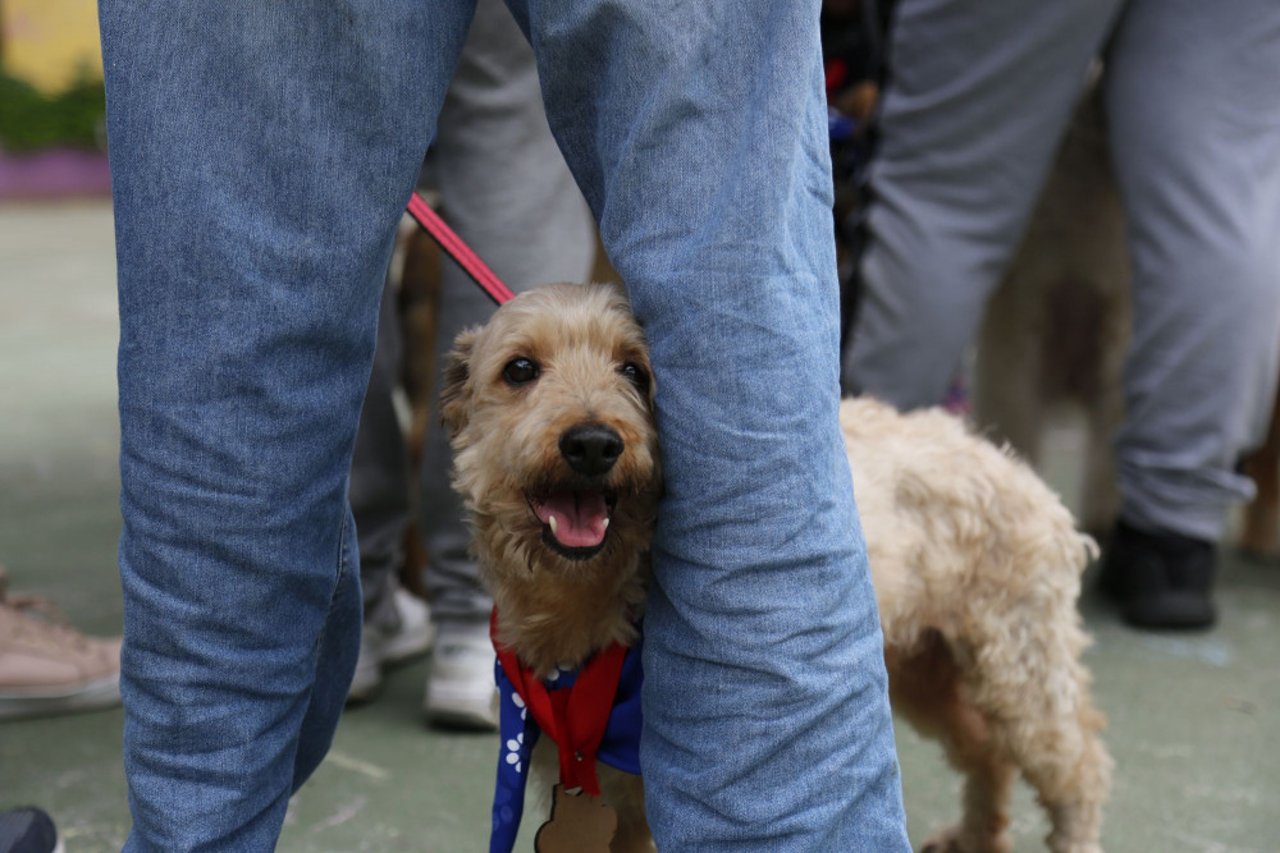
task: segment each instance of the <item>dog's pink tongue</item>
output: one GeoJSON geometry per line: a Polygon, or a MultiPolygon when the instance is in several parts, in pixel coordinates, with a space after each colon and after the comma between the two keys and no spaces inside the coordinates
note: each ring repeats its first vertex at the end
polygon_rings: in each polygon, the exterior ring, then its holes
{"type": "Polygon", "coordinates": [[[603,541],[607,526],[608,516],[606,503],[602,494],[565,492],[553,495],[543,501],[534,503],[535,513],[542,522],[552,528],[555,539],[562,545],[569,548],[595,547],[603,541]]]}

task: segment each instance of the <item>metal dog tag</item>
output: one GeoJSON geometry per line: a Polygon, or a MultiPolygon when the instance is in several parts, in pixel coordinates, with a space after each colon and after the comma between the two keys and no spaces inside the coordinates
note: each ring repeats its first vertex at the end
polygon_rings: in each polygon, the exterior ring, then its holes
{"type": "Polygon", "coordinates": [[[536,853],[609,853],[609,847],[617,828],[617,816],[615,811],[598,797],[593,797],[580,793],[567,793],[561,785],[556,785],[549,820],[537,830],[534,846],[536,853]]]}

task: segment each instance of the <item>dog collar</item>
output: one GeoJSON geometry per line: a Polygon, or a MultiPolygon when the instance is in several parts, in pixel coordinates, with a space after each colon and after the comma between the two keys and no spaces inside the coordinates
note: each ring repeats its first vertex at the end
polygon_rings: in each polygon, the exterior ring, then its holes
{"type": "Polygon", "coordinates": [[[500,694],[500,732],[502,745],[497,766],[490,853],[506,853],[514,849],[523,808],[530,756],[538,737],[545,732],[558,746],[561,784],[567,789],[580,788],[588,795],[600,795],[596,769],[596,759],[625,772],[639,775],[639,740],[642,721],[640,697],[643,680],[640,637],[630,648],[616,644],[592,656],[579,671],[558,670],[544,682],[536,679],[511,650],[499,646],[496,640],[497,609],[490,619],[496,653],[495,678],[500,694]]]}

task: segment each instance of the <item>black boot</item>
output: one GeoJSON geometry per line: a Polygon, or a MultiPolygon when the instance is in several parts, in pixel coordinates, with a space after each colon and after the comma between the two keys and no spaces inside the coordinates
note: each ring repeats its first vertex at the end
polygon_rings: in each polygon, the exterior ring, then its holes
{"type": "Polygon", "coordinates": [[[1107,549],[1098,587],[1120,605],[1122,618],[1134,627],[1161,629],[1192,629],[1209,627],[1216,621],[1216,610],[1211,597],[1217,557],[1216,543],[1171,533],[1150,533],[1135,529],[1122,521],[1117,523],[1115,532],[1107,549]]]}

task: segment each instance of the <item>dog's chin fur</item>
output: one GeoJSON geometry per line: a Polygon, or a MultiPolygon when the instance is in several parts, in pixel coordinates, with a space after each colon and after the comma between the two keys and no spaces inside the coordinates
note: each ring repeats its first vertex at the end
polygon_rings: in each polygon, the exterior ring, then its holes
{"type": "Polygon", "coordinates": [[[648,551],[656,495],[637,494],[618,501],[599,551],[589,558],[566,556],[547,541],[548,533],[527,508],[512,515],[475,514],[475,553],[500,616],[498,640],[516,651],[523,663],[543,678],[559,665],[584,661],[592,652],[616,642],[630,644],[635,638],[635,624],[641,615],[649,576],[648,551]]]}
{"type": "MultiPolygon", "coordinates": [[[[966,775],[963,820],[931,841],[939,851],[1006,851],[1011,781],[1020,769],[1034,788],[1052,823],[1049,847],[1061,853],[1096,853],[1112,763],[1098,735],[1103,723],[1089,696],[1089,675],[1079,658],[1087,642],[1076,607],[1082,569],[1093,547],[1052,492],[1023,463],[969,433],[958,421],[937,411],[902,416],[871,400],[844,401],[840,421],[858,487],[859,507],[880,608],[894,708],[923,733],[941,739],[954,766],[966,775]]],[[[653,416],[653,387],[628,383],[617,370],[621,361],[649,366],[642,335],[619,291],[607,286],[553,285],[526,293],[501,308],[486,327],[462,334],[447,366],[441,410],[455,450],[454,481],[472,516],[475,552],[499,612],[499,641],[542,677],[559,664],[577,665],[610,642],[631,642],[644,600],[649,572],[648,553],[661,481],[653,416]],[[551,546],[527,496],[568,476],[558,449],[560,435],[581,423],[605,424],[620,436],[626,449],[595,487],[616,497],[600,552],[584,560],[567,557],[551,546]],[[535,360],[543,368],[537,382],[516,387],[503,379],[503,365],[516,356],[535,360]]],[[[651,849],[639,779],[600,767],[601,786],[620,818],[612,850],[651,849]]],[[[553,781],[557,762],[543,740],[532,764],[553,781]]]]}

